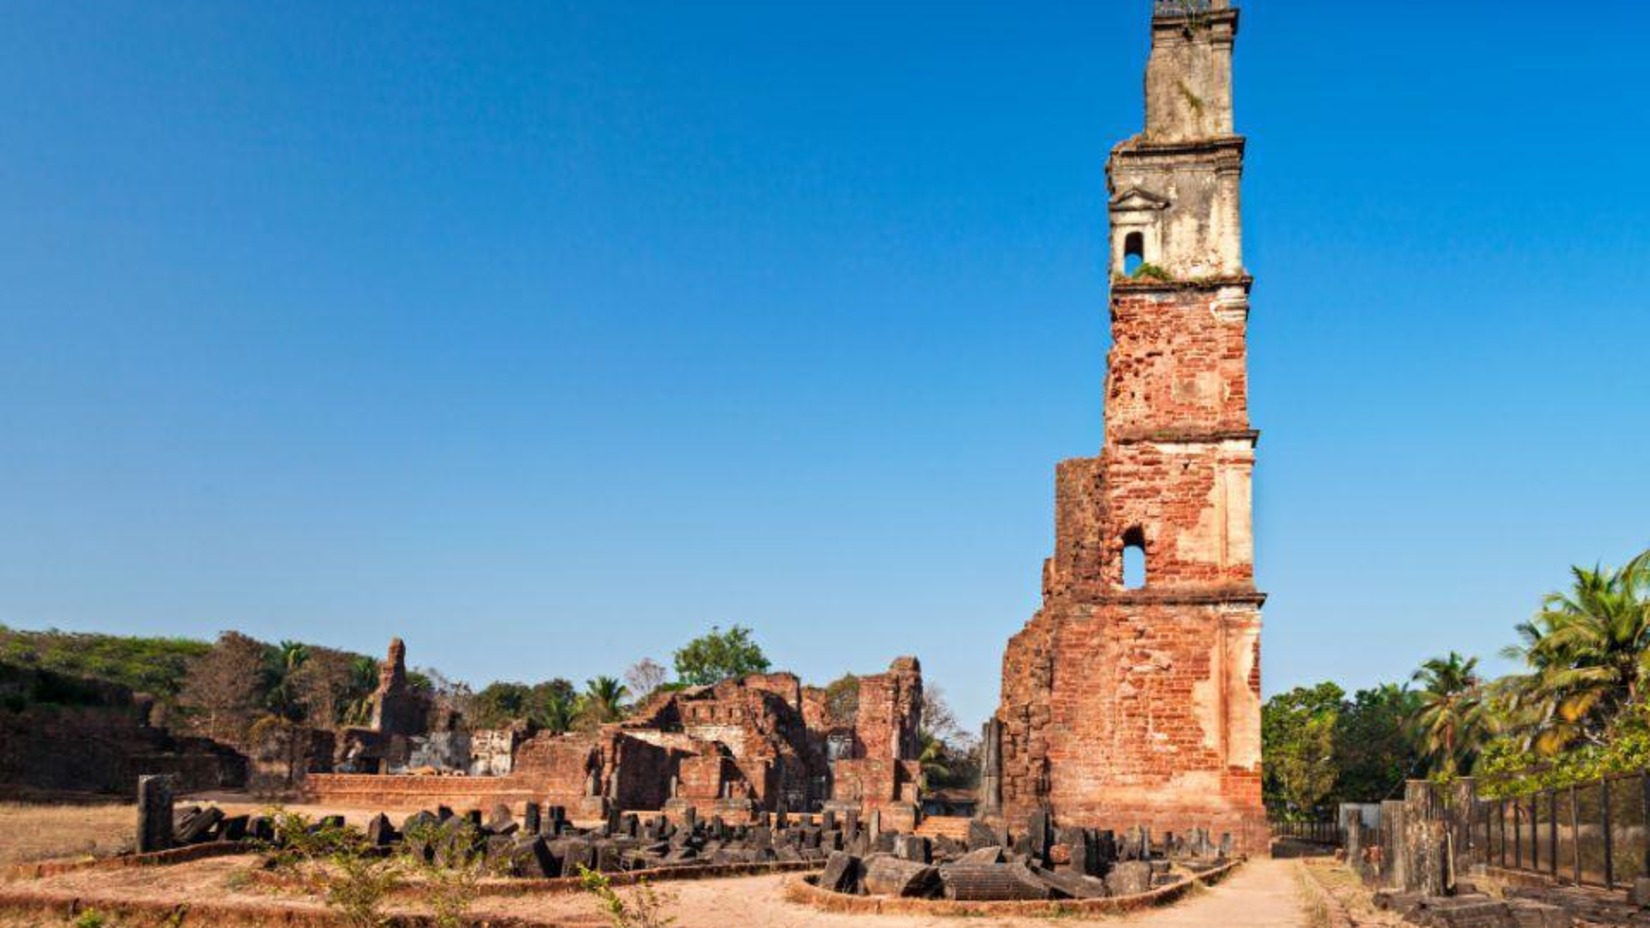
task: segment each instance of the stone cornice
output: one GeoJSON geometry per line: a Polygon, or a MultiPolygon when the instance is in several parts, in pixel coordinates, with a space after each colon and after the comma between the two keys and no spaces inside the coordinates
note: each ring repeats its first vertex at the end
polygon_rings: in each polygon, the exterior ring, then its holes
{"type": "Polygon", "coordinates": [[[1223,443],[1229,441],[1244,441],[1253,446],[1258,445],[1261,431],[1253,429],[1214,429],[1194,427],[1181,428],[1124,430],[1107,435],[1107,440],[1112,443],[1122,445],[1149,443],[1182,444],[1197,443],[1223,443]]]}
{"type": "Polygon", "coordinates": [[[1254,278],[1246,274],[1212,276],[1185,280],[1172,279],[1162,280],[1150,277],[1114,277],[1111,283],[1112,293],[1139,293],[1193,291],[1197,290],[1216,291],[1223,288],[1237,286],[1242,287],[1246,294],[1251,290],[1254,278]]]}
{"type": "Polygon", "coordinates": [[[1246,137],[1239,135],[1222,136],[1200,139],[1154,141],[1141,133],[1116,145],[1111,152],[1113,157],[1137,157],[1195,155],[1205,155],[1211,153],[1229,153],[1241,159],[1246,147],[1246,137]]]}
{"type": "Polygon", "coordinates": [[[1240,10],[1234,6],[1220,9],[1209,9],[1190,12],[1162,13],[1154,11],[1152,22],[1153,28],[1177,27],[1196,24],[1230,24],[1235,34],[1240,17],[1240,10]]]}
{"type": "Polygon", "coordinates": [[[1075,605],[1200,606],[1238,605],[1260,607],[1266,602],[1268,595],[1249,586],[1213,586],[1198,588],[1144,588],[1129,590],[1105,590],[1077,588],[1070,591],[1070,602],[1075,605]]]}

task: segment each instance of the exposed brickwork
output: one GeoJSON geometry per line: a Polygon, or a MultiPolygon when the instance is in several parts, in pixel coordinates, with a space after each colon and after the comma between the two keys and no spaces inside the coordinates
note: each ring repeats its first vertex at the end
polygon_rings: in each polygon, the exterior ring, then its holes
{"type": "Polygon", "coordinates": [[[1108,166],[1112,203],[1114,282],[1111,303],[1113,346],[1107,360],[1105,444],[1099,456],[1062,462],[1056,472],[1056,549],[1043,568],[1044,605],[1005,650],[1000,724],[1001,771],[986,771],[1008,819],[1046,808],[1064,825],[1122,828],[1137,824],[1180,833],[1197,827],[1231,833],[1243,851],[1264,851],[1266,836],[1260,786],[1259,691],[1260,594],[1254,588],[1250,487],[1256,437],[1248,421],[1246,349],[1249,280],[1242,268],[1236,200],[1243,142],[1198,106],[1189,111],[1176,102],[1194,95],[1229,120],[1230,55],[1237,14],[1227,9],[1194,26],[1161,18],[1153,24],[1153,62],[1148,71],[1148,133],[1117,147],[1108,166]],[[1142,548],[1147,575],[1143,588],[1125,589],[1125,548],[1142,548]],[[1123,278],[1129,257],[1151,264],[1151,275],[1123,278]]]}
{"type": "Polygon", "coordinates": [[[0,785],[52,791],[57,790],[133,795],[139,775],[174,774],[182,791],[243,787],[248,780],[248,759],[230,747],[203,738],[171,735],[167,730],[144,725],[140,714],[128,706],[102,707],[73,707],[38,705],[16,711],[0,708],[0,785]]]}
{"type": "MultiPolygon", "coordinates": [[[[859,677],[859,710],[853,719],[831,719],[822,690],[805,687],[789,673],[753,675],[708,686],[658,693],[625,720],[588,733],[539,734],[514,742],[506,776],[465,777],[349,775],[310,777],[305,789],[316,802],[425,808],[440,802],[533,801],[562,806],[576,819],[597,819],[613,808],[638,811],[688,807],[734,820],[763,811],[809,812],[827,803],[885,813],[891,822],[915,823],[920,778],[918,726],[922,708],[921,669],[915,658],[899,658],[886,673],[859,677]],[[826,748],[831,742],[840,746],[833,756],[826,748]]],[[[396,740],[371,730],[350,732],[366,748],[396,740]]],[[[386,666],[387,691],[393,692],[399,654],[394,646],[386,666]]]]}
{"type": "Polygon", "coordinates": [[[428,728],[429,702],[408,683],[405,662],[405,646],[401,639],[395,638],[390,643],[386,659],[380,664],[380,683],[373,697],[372,708],[372,728],[387,736],[403,736],[422,735],[428,728]]]}

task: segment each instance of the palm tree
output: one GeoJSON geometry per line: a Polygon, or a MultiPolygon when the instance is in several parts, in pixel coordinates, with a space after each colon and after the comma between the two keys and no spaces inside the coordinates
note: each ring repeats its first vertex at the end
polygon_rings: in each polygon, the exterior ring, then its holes
{"type": "Polygon", "coordinates": [[[300,642],[284,640],[270,654],[268,671],[268,705],[271,713],[281,718],[296,721],[301,719],[303,711],[297,687],[297,673],[309,657],[309,648],[300,642]]]}
{"type": "Polygon", "coordinates": [[[361,726],[370,724],[374,697],[378,686],[379,664],[374,658],[359,654],[350,665],[350,682],[344,702],[342,723],[346,725],[361,726]]]}
{"type": "Polygon", "coordinates": [[[1470,767],[1487,734],[1483,682],[1476,672],[1478,658],[1466,658],[1452,650],[1447,657],[1428,659],[1411,678],[1421,686],[1417,693],[1419,708],[1412,722],[1421,752],[1429,758],[1434,773],[1451,777],[1470,767]]]}
{"type": "Polygon", "coordinates": [[[579,713],[586,723],[598,725],[617,720],[625,715],[624,699],[628,694],[628,688],[615,678],[603,676],[587,681],[585,692],[579,698],[579,713]]]}
{"type": "Polygon", "coordinates": [[[950,776],[949,753],[946,743],[928,732],[919,732],[921,750],[918,757],[925,788],[929,782],[943,782],[950,776]]]}
{"type": "Polygon", "coordinates": [[[1620,569],[1572,567],[1573,581],[1570,591],[1548,595],[1534,619],[1518,626],[1521,643],[1502,652],[1509,657],[1523,659],[1531,670],[1508,684],[1509,703],[1519,711],[1527,746],[1551,756],[1578,742],[1603,744],[1622,709],[1639,702],[1650,666],[1650,551],[1645,551],[1620,569]]]}

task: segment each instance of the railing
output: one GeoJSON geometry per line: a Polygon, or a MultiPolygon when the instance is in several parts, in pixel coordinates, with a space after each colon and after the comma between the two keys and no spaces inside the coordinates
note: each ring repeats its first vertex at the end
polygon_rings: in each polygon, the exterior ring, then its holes
{"type": "Polygon", "coordinates": [[[1475,856],[1492,866],[1538,874],[1560,881],[1614,888],[1633,885],[1633,879],[1650,875],[1650,773],[1637,773],[1609,777],[1565,788],[1543,790],[1516,797],[1478,800],[1474,825],[1475,856]]]}
{"type": "Polygon", "coordinates": [[[1213,10],[1229,8],[1230,4],[1227,0],[1154,0],[1154,17],[1183,17],[1207,13],[1213,10]]]}
{"type": "Polygon", "coordinates": [[[1329,821],[1306,822],[1290,821],[1273,821],[1268,823],[1274,838],[1288,838],[1306,842],[1338,847],[1343,846],[1345,839],[1344,829],[1337,823],[1329,821]]]}

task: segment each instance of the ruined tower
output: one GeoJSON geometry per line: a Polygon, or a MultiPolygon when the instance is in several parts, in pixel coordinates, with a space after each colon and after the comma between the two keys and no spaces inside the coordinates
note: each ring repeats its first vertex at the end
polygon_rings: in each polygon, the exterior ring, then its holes
{"type": "Polygon", "coordinates": [[[1015,823],[1033,810],[1048,809],[1060,824],[1120,828],[1138,824],[1177,833],[1197,826],[1231,834],[1241,850],[1265,852],[1266,830],[1261,794],[1259,642],[1263,596],[1254,588],[1250,485],[1257,437],[1248,422],[1245,337],[1250,282],[1241,258],[1239,189],[1245,141],[1233,131],[1231,63],[1239,16],[1227,0],[1155,0],[1146,77],[1146,131],[1116,146],[1108,163],[1112,340],[1106,376],[1104,443],[1099,457],[1063,461],[1056,470],[1056,544],[1043,569],[1043,606],[1005,650],[1001,706],[989,725],[983,809],[1015,823]],[[1125,576],[1125,561],[1143,562],[1142,576],[1125,576]]]}

